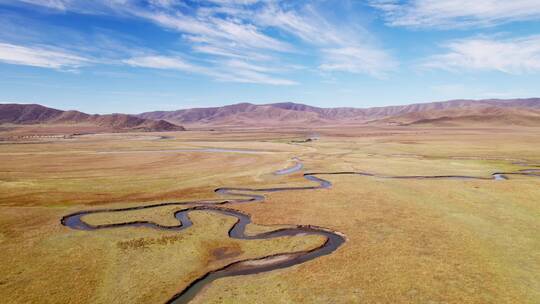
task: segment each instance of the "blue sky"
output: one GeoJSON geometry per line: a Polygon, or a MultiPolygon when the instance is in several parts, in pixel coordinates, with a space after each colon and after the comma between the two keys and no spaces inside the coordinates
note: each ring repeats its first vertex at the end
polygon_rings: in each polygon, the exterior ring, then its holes
{"type": "Polygon", "coordinates": [[[224,105],[239,102],[265,103],[291,101],[326,107],[345,106],[368,107],[464,98],[540,97],[540,0],[377,0],[291,1],[269,0],[216,0],[194,1],[166,0],[0,0],[0,102],[38,103],[62,109],[76,109],[91,113],[122,112],[126,113],[224,105]]]}

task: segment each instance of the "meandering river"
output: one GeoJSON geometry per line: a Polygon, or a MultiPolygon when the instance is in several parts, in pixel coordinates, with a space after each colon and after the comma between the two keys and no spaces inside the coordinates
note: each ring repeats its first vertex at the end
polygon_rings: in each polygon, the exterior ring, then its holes
{"type": "MultiPolygon", "coordinates": [[[[331,187],[333,183],[320,177],[322,175],[358,175],[367,177],[387,179],[449,179],[504,180],[508,179],[508,175],[519,175],[540,177],[540,169],[534,168],[528,168],[513,172],[497,172],[488,177],[481,177],[460,175],[406,176],[396,176],[382,175],[359,171],[303,173],[303,177],[315,184],[306,186],[292,187],[258,188],[226,187],[215,189],[215,192],[221,195],[234,198],[180,202],[170,202],[132,207],[125,208],[89,210],[77,212],[66,216],[61,219],[61,224],[74,229],[91,231],[125,226],[142,227],[180,231],[187,229],[193,225],[188,215],[194,211],[204,211],[228,216],[236,218],[236,222],[230,229],[228,233],[230,238],[246,240],[256,240],[276,238],[284,236],[313,235],[323,236],[326,240],[322,245],[312,250],[280,253],[259,258],[242,260],[229,264],[222,268],[206,273],[194,281],[188,286],[171,297],[167,303],[187,303],[195,297],[203,287],[220,278],[233,276],[254,274],[288,267],[306,262],[332,253],[346,242],[346,237],[341,233],[317,226],[297,226],[251,235],[245,233],[246,226],[252,222],[249,215],[236,210],[224,207],[224,205],[263,202],[265,198],[264,193],[287,191],[294,191],[317,190],[331,187]],[[102,225],[92,225],[85,222],[83,217],[89,214],[119,212],[154,208],[171,205],[190,206],[189,208],[178,211],[174,215],[179,224],[175,226],[162,226],[154,222],[144,221],[127,222],[102,225]]],[[[293,166],[273,172],[277,175],[291,174],[302,170],[304,166],[298,158],[294,158],[293,166]]],[[[237,151],[225,149],[223,152],[237,151]]]]}

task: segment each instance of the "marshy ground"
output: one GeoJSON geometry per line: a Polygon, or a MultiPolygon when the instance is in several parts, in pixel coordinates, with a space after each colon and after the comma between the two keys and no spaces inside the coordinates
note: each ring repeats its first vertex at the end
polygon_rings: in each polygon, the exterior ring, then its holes
{"type": "MultiPolygon", "coordinates": [[[[327,128],[315,130],[289,130],[195,131],[171,133],[164,137],[159,134],[114,134],[0,143],[0,248],[2,252],[0,294],[5,303],[158,303],[166,301],[204,274],[235,262],[287,252],[311,250],[322,245],[324,238],[314,235],[300,235],[261,240],[230,239],[227,234],[236,218],[200,210],[189,214],[194,226],[180,232],[138,227],[123,227],[93,231],[74,230],[59,223],[63,216],[82,210],[129,207],[175,201],[224,200],[214,189],[222,187],[262,188],[279,187],[298,187],[314,185],[303,177],[304,172],[358,171],[387,176],[422,176],[451,175],[489,177],[494,173],[540,168],[540,130],[533,128],[477,129],[378,128],[327,128]],[[294,156],[304,164],[302,170],[285,176],[272,173],[295,165],[294,156]],[[308,135],[317,132],[318,140],[302,142],[308,135]]],[[[540,300],[540,176],[512,175],[505,181],[457,179],[391,179],[357,175],[323,175],[333,186],[327,189],[268,192],[264,203],[230,204],[225,207],[251,215],[252,224],[247,226],[246,233],[255,234],[300,225],[312,225],[343,233],[348,240],[331,254],[287,268],[245,276],[225,277],[213,282],[196,295],[192,303],[536,303],[540,300]]],[[[93,226],[134,221],[151,221],[164,226],[178,225],[173,213],[189,206],[165,206],[151,209],[87,215],[84,220],[93,226]]]]}

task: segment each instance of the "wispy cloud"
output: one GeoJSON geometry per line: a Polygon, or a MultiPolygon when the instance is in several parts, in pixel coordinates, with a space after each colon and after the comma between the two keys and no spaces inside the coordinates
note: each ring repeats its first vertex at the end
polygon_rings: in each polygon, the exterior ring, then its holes
{"type": "Polygon", "coordinates": [[[229,60],[221,64],[221,71],[217,77],[225,81],[233,81],[249,83],[259,83],[275,85],[296,85],[297,82],[287,79],[283,79],[271,75],[281,70],[275,68],[253,64],[242,60],[229,60]]]}
{"type": "Polygon", "coordinates": [[[396,68],[398,64],[394,59],[384,52],[377,49],[365,47],[344,47],[342,48],[337,48],[324,50],[326,57],[326,62],[320,65],[320,68],[325,71],[336,71],[367,74],[379,78],[383,78],[390,72],[396,68]]]}
{"type": "Polygon", "coordinates": [[[200,53],[222,57],[236,58],[243,59],[249,58],[250,60],[261,61],[271,61],[273,58],[273,56],[269,54],[265,54],[261,52],[251,51],[241,51],[233,47],[229,47],[214,45],[193,45],[192,48],[195,52],[200,53]]]}
{"type": "Polygon", "coordinates": [[[194,51],[212,55],[258,61],[279,60],[280,56],[268,51],[289,52],[304,52],[291,46],[291,44],[263,34],[263,30],[270,29],[279,30],[285,34],[296,38],[311,46],[312,50],[316,51],[320,61],[319,68],[327,72],[340,72],[366,74],[379,78],[391,72],[397,65],[397,61],[385,50],[377,46],[367,32],[362,28],[348,26],[339,26],[329,20],[312,4],[291,6],[281,5],[280,1],[223,1],[213,1],[220,5],[200,8],[193,17],[178,14],[160,13],[135,10],[134,14],[145,17],[159,24],[189,34],[184,37],[191,42],[194,51]],[[257,2],[257,7],[249,6],[257,2]],[[218,17],[224,15],[228,16],[226,18],[218,17]]]}
{"type": "Polygon", "coordinates": [[[252,64],[248,62],[240,60],[230,60],[217,62],[216,65],[211,68],[201,65],[196,65],[188,62],[177,56],[170,56],[153,55],[149,56],[134,57],[123,61],[124,63],[135,67],[139,67],[168,70],[175,70],[198,74],[206,75],[220,81],[248,83],[278,85],[294,85],[298,83],[287,79],[283,79],[276,77],[271,74],[279,70],[268,67],[252,64]]]}
{"type": "Polygon", "coordinates": [[[157,7],[168,8],[172,8],[178,6],[183,6],[183,2],[180,0],[148,0],[149,4],[152,6],[157,7]]]}
{"type": "Polygon", "coordinates": [[[151,11],[136,7],[131,7],[128,11],[134,15],[151,21],[159,25],[185,34],[188,39],[193,42],[204,45],[217,45],[234,46],[240,49],[257,49],[279,51],[291,51],[293,47],[286,43],[271,37],[263,33],[253,24],[245,23],[240,20],[216,18],[209,16],[204,17],[187,15],[177,11],[173,13],[161,11],[151,11]]]}
{"type": "Polygon", "coordinates": [[[23,15],[18,15],[0,12],[0,42],[32,49],[40,49],[74,55],[80,57],[84,57],[86,61],[85,65],[91,65],[116,64],[121,59],[150,51],[144,47],[145,43],[140,39],[132,35],[100,27],[91,29],[91,32],[83,32],[79,31],[75,28],[62,26],[46,23],[38,19],[34,19],[23,15]]]}
{"type": "Polygon", "coordinates": [[[474,26],[489,26],[514,21],[540,19],[540,1],[538,0],[462,0],[410,0],[406,1],[396,0],[370,0],[370,5],[382,11],[388,24],[394,26],[421,27],[443,27],[456,28],[474,26]]]}
{"type": "Polygon", "coordinates": [[[198,69],[192,65],[177,57],[155,56],[142,56],[140,57],[135,57],[128,59],[122,61],[131,66],[138,67],[142,67],[160,69],[171,69],[194,72],[198,69]]]}
{"type": "MultiPolygon", "coordinates": [[[[185,59],[181,61],[191,68],[197,67],[206,69],[202,73],[212,76],[216,79],[229,79],[233,81],[266,83],[271,84],[292,84],[296,81],[283,79],[290,78],[287,68],[272,72],[256,70],[245,67],[229,72],[232,76],[224,76],[222,69],[234,62],[243,62],[252,66],[290,66],[291,56],[309,55],[312,59],[310,67],[330,72],[340,72],[365,74],[376,77],[389,73],[396,62],[386,50],[380,47],[374,38],[359,24],[338,24],[340,20],[328,18],[327,8],[320,7],[321,3],[308,1],[292,2],[281,0],[205,0],[194,5],[184,1],[172,0],[151,0],[143,1],[121,0],[98,0],[94,1],[72,0],[18,0],[22,2],[56,9],[63,12],[70,11],[87,14],[106,14],[144,20],[152,23],[170,32],[177,32],[181,44],[178,48],[156,49],[128,55],[120,62],[134,66],[132,59],[136,57],[139,61],[148,53],[152,53],[162,60],[170,54],[182,53],[184,58],[196,58],[196,64],[185,59]],[[214,73],[206,72],[214,69],[214,73]]],[[[175,70],[189,71],[189,68],[183,69],[176,65],[175,70]]],[[[336,2],[335,9],[345,2],[336,2]]],[[[168,66],[174,66],[173,62],[167,62],[168,66]]],[[[350,14],[345,9],[342,14],[350,14]]],[[[108,58],[115,57],[109,54],[108,58]]]]}
{"type": "Polygon", "coordinates": [[[254,17],[254,21],[260,24],[277,28],[299,38],[303,41],[317,47],[321,63],[318,67],[323,71],[330,72],[334,71],[361,74],[367,74],[379,78],[389,73],[399,65],[388,51],[380,47],[372,41],[373,39],[365,29],[349,25],[345,26],[330,22],[314,5],[307,5],[295,10],[287,10],[271,2],[254,17]]]}
{"type": "Polygon", "coordinates": [[[24,46],[5,43],[0,43],[0,61],[5,63],[38,67],[56,69],[70,69],[79,67],[89,63],[89,59],[69,52],[61,49],[56,49],[39,46],[24,46]]]}
{"type": "Polygon", "coordinates": [[[69,0],[20,0],[21,2],[36,5],[42,6],[53,9],[60,10],[65,10],[69,2],[69,0]]]}
{"type": "Polygon", "coordinates": [[[448,50],[446,53],[434,55],[426,60],[421,66],[428,68],[443,69],[453,71],[498,71],[513,74],[518,74],[540,72],[540,37],[539,35],[525,37],[499,40],[490,38],[472,38],[457,40],[447,43],[444,47],[448,50]]]}
{"type": "Polygon", "coordinates": [[[288,9],[284,9],[276,4],[272,2],[252,16],[254,21],[264,26],[268,26],[278,28],[288,33],[298,37],[304,41],[313,44],[331,44],[336,43],[341,44],[345,42],[343,35],[337,28],[320,16],[314,7],[310,5],[300,8],[301,11],[288,9]]]}

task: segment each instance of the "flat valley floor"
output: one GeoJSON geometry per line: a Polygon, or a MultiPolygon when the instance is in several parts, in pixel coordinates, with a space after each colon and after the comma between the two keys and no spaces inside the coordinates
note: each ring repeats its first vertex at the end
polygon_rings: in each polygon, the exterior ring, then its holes
{"type": "Polygon", "coordinates": [[[166,228],[180,224],[173,214],[198,204],[171,204],[150,208],[88,214],[82,218],[89,226],[112,225],[108,229],[88,230],[73,229],[61,224],[62,217],[81,211],[125,208],[172,202],[206,202],[250,216],[252,223],[246,226],[246,234],[255,235],[298,226],[319,227],[343,236],[345,242],[331,253],[289,267],[247,275],[222,277],[208,284],[196,293],[189,303],[540,303],[540,129],[511,127],[499,129],[341,126],[316,129],[262,129],[85,135],[62,139],[50,138],[0,143],[0,297],[3,303],[165,303],[206,274],[238,262],[253,266],[270,256],[285,257],[284,253],[306,252],[323,246],[326,240],[322,235],[300,234],[270,238],[237,239],[228,235],[237,218],[203,209],[190,211],[191,228],[177,231],[142,225],[120,225],[114,224],[150,222],[166,228]],[[289,191],[261,191],[265,201],[235,203],[241,196],[214,191],[224,187],[258,189],[318,186],[316,182],[305,179],[305,173],[314,173],[331,183],[331,187],[289,191]],[[275,173],[295,166],[299,170],[280,174],[275,173]],[[496,173],[502,173],[507,179],[494,179],[496,173]]]}

